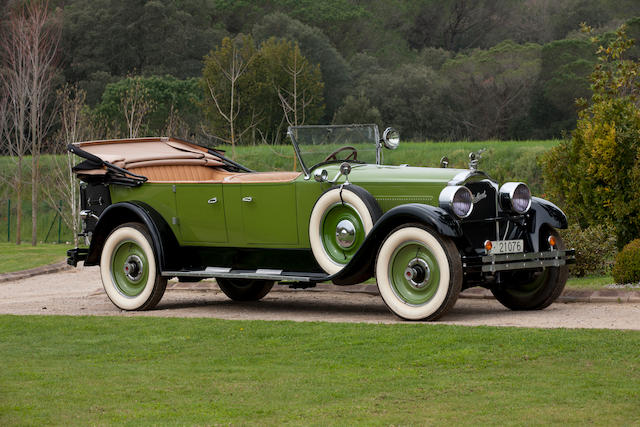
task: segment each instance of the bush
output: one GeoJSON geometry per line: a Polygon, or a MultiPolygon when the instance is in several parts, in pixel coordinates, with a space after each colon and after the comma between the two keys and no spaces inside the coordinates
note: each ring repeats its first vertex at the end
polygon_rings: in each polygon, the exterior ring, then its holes
{"type": "Polygon", "coordinates": [[[588,275],[605,275],[610,273],[613,262],[616,255],[616,241],[613,229],[610,227],[602,225],[595,225],[582,230],[577,224],[573,224],[561,234],[567,248],[574,248],[576,251],[576,263],[570,266],[570,272],[573,276],[580,277],[588,275]]]}
{"type": "Polygon", "coordinates": [[[615,261],[615,265],[612,272],[613,277],[616,282],[621,284],[628,283],[636,283],[640,282],[640,239],[635,239],[626,245],[617,255],[615,261]]]}
{"type": "Polygon", "coordinates": [[[545,187],[550,198],[560,204],[570,217],[584,227],[606,223],[614,226],[618,248],[640,236],[640,200],[637,196],[637,189],[640,185],[640,111],[637,101],[640,97],[640,86],[637,81],[640,74],[640,61],[627,59],[625,53],[633,44],[621,27],[607,47],[599,47],[599,60],[591,77],[593,92],[591,104],[580,112],[577,127],[572,133],[571,139],[554,148],[545,156],[544,163],[545,187]]]}

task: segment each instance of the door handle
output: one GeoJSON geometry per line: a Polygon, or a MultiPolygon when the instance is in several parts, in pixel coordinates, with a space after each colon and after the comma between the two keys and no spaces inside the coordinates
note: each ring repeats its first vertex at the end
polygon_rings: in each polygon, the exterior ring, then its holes
{"type": "Polygon", "coordinates": [[[242,200],[244,202],[252,202],[252,197],[250,196],[246,196],[248,197],[243,197],[242,200]]]}
{"type": "Polygon", "coordinates": [[[217,198],[215,197],[211,198],[206,202],[209,204],[213,204],[217,203],[217,198]]]}

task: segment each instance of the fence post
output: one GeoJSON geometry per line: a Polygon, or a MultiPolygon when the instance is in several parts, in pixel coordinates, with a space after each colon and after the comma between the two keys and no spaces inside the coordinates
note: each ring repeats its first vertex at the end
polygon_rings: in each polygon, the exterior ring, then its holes
{"type": "Polygon", "coordinates": [[[7,237],[9,244],[11,241],[11,235],[10,231],[11,225],[11,201],[12,200],[8,199],[8,207],[7,226],[7,237]]]}
{"type": "Polygon", "coordinates": [[[62,211],[63,201],[61,200],[59,200],[59,206],[58,225],[58,244],[62,243],[61,242],[61,233],[62,211]]]}

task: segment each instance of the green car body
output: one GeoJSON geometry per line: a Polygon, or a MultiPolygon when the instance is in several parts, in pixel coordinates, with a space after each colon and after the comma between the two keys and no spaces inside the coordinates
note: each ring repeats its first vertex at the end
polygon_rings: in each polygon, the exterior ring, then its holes
{"type": "MultiPolygon", "coordinates": [[[[251,248],[309,248],[308,224],[313,206],[321,194],[333,186],[328,182],[319,183],[302,175],[293,181],[285,183],[213,184],[206,183],[172,184],[147,183],[138,187],[110,186],[111,202],[115,203],[136,200],[152,205],[169,224],[180,245],[220,247],[229,246],[251,248]],[[252,202],[242,202],[243,197],[252,197],[252,202]],[[206,203],[216,197],[217,203],[206,203]]],[[[400,205],[415,203],[437,206],[439,194],[449,181],[465,170],[449,169],[369,165],[356,165],[352,170],[348,180],[367,190],[378,202],[383,212],[400,205]]],[[[331,176],[337,173],[340,165],[331,165],[326,168],[331,176]]]]}
{"type": "Polygon", "coordinates": [[[91,238],[89,248],[69,251],[69,264],[100,265],[103,283],[111,300],[122,309],[144,309],[153,307],[161,299],[167,279],[196,280],[215,277],[222,290],[234,300],[255,300],[264,297],[275,281],[297,287],[310,287],[323,280],[346,286],[376,277],[383,300],[396,315],[409,320],[433,320],[445,314],[453,305],[461,289],[479,285],[490,289],[502,303],[513,309],[541,309],[551,304],[566,283],[567,264],[573,262],[573,251],[565,249],[555,229],[567,227],[566,216],[550,202],[532,197],[523,183],[499,185],[486,174],[477,170],[477,160],[471,162],[469,169],[432,168],[382,165],[382,145],[398,145],[390,137],[378,138],[377,126],[352,127],[367,132],[376,148],[375,161],[368,163],[357,158],[368,154],[358,144],[343,145],[325,158],[314,152],[316,165],[310,166],[311,155],[304,152],[325,148],[315,138],[307,146],[296,139],[305,130],[341,133],[348,127],[305,127],[289,129],[302,172],[255,173],[218,152],[171,138],[80,143],[69,147],[71,151],[87,159],[74,170],[80,178],[84,235],[91,238]],[[156,157],[139,149],[135,161],[121,158],[117,147],[155,147],[171,153],[156,157]],[[175,170],[187,171],[187,176],[175,175],[175,170]],[[496,253],[491,245],[505,246],[496,253]]]}

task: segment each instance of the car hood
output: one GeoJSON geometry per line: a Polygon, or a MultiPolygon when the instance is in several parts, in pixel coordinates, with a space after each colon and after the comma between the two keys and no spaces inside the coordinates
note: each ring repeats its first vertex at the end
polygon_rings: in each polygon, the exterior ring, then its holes
{"type": "MultiPolygon", "coordinates": [[[[488,178],[484,173],[465,169],[443,168],[417,167],[401,166],[377,165],[365,164],[367,165],[352,164],[352,170],[349,176],[350,181],[356,183],[377,183],[384,182],[391,183],[395,182],[412,183],[441,183],[442,185],[455,184],[462,184],[470,178],[476,176],[481,176],[484,178],[488,178]]],[[[328,171],[329,178],[332,179],[339,170],[339,165],[329,165],[324,168],[328,171]]],[[[344,178],[341,177],[337,182],[342,182],[344,178]]]]}

